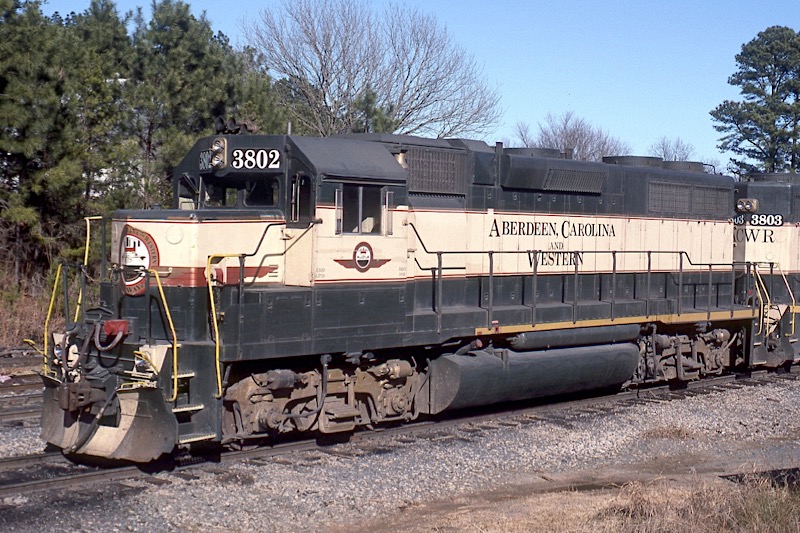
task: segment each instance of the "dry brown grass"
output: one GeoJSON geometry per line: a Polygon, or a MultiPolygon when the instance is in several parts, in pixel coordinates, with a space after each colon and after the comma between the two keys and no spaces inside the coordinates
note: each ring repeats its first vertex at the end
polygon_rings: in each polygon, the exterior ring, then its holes
{"type": "Polygon", "coordinates": [[[364,527],[363,531],[399,530],[413,532],[546,533],[590,532],[605,533],[743,532],[786,533],[800,531],[800,495],[785,488],[776,488],[767,482],[755,481],[741,485],[719,480],[709,481],[692,480],[683,484],[663,480],[649,483],[633,482],[616,489],[543,493],[507,498],[501,501],[476,497],[441,504],[410,508],[392,519],[364,527]]]}
{"type": "MultiPolygon", "coordinates": [[[[26,279],[18,284],[14,281],[14,276],[0,265],[0,311],[2,318],[0,322],[0,348],[16,348],[24,346],[24,339],[32,339],[41,347],[43,329],[46,319],[52,287],[53,279],[26,279]]],[[[59,300],[59,305],[55,306],[51,326],[63,328],[63,301],[59,300]]]]}
{"type": "Polygon", "coordinates": [[[644,533],[663,533],[679,531],[706,532],[732,531],[739,532],[800,532],[800,495],[785,487],[775,487],[767,481],[753,480],[742,485],[714,483],[702,483],[689,487],[666,487],[661,484],[647,485],[636,482],[624,486],[613,503],[595,517],[599,525],[613,523],[617,531],[644,533]]]}

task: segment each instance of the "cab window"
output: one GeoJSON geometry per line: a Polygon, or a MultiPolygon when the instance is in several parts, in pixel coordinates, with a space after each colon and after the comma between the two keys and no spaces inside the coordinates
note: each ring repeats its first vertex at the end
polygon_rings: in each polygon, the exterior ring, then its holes
{"type": "Polygon", "coordinates": [[[381,234],[382,207],[381,200],[383,187],[363,185],[343,184],[341,188],[336,191],[337,233],[342,234],[381,234]]]}
{"type": "Polygon", "coordinates": [[[312,220],[314,212],[314,205],[313,182],[310,176],[301,173],[291,177],[289,188],[289,224],[306,225],[312,220]]]}
{"type": "Polygon", "coordinates": [[[238,198],[238,190],[234,187],[223,184],[206,184],[206,197],[204,203],[206,207],[233,207],[236,205],[238,198]]]}
{"type": "Polygon", "coordinates": [[[279,191],[279,185],[277,180],[267,180],[263,179],[245,183],[245,198],[244,202],[247,207],[275,207],[278,205],[279,191]]]}

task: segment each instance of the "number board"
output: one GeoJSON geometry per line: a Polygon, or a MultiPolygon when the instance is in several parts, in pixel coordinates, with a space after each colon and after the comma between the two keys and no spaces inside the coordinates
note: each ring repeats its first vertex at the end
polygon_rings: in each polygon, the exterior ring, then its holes
{"type": "Polygon", "coordinates": [[[277,149],[234,149],[231,153],[231,157],[230,166],[234,169],[240,170],[244,169],[249,170],[256,169],[263,170],[265,169],[276,170],[281,168],[282,164],[281,152],[277,149]]]}
{"type": "Polygon", "coordinates": [[[779,214],[751,214],[750,224],[754,226],[779,226],[783,225],[783,215],[779,214]]]}
{"type": "Polygon", "coordinates": [[[213,150],[205,150],[200,152],[198,164],[199,170],[201,172],[208,172],[213,169],[212,164],[213,150]]]}

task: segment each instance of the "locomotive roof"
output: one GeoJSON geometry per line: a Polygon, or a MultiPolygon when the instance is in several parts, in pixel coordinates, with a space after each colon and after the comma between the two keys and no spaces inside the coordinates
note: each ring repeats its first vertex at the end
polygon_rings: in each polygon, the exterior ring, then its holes
{"type": "MultiPolygon", "coordinates": [[[[402,146],[415,146],[431,148],[438,148],[442,149],[453,148],[453,143],[454,139],[428,138],[402,134],[376,133],[351,133],[334,136],[337,138],[367,141],[375,143],[381,143],[389,145],[402,146]]],[[[484,144],[482,141],[472,141],[484,144]]]]}
{"type": "Polygon", "coordinates": [[[387,148],[379,143],[335,137],[324,138],[292,136],[288,138],[297,150],[293,155],[301,158],[317,174],[327,178],[340,179],[344,178],[376,180],[400,184],[405,184],[408,176],[406,169],[401,166],[387,148]]]}

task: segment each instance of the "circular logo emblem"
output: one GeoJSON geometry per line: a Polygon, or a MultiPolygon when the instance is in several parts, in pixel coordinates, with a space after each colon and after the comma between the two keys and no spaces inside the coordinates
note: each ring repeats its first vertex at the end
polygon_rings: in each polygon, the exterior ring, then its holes
{"type": "Polygon", "coordinates": [[[124,293],[131,295],[141,294],[144,290],[146,271],[159,265],[159,256],[158,249],[152,237],[148,234],[126,225],[122,237],[120,247],[120,265],[122,269],[122,288],[124,293]]]}
{"type": "Polygon", "coordinates": [[[366,272],[370,267],[373,257],[373,251],[370,245],[365,242],[361,242],[355,248],[353,254],[353,260],[355,264],[355,268],[360,272],[366,272]]]}

